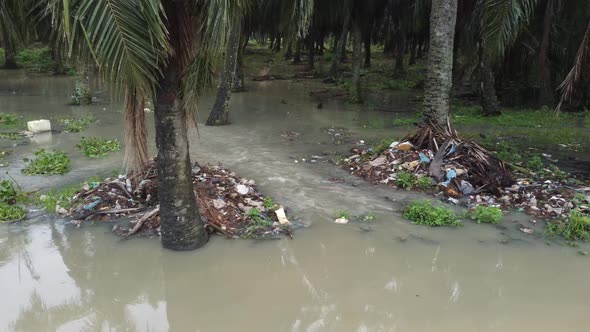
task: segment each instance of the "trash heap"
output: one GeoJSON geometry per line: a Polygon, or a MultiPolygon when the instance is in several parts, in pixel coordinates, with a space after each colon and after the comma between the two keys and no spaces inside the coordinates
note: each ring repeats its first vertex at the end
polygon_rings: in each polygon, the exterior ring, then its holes
{"type": "Polygon", "coordinates": [[[438,197],[445,196],[447,200],[455,204],[461,204],[472,208],[479,205],[512,208],[543,219],[555,218],[566,216],[573,208],[585,213],[590,213],[590,186],[585,186],[571,179],[552,176],[551,169],[547,168],[542,176],[521,168],[513,174],[518,177],[515,181],[498,183],[494,186],[481,176],[482,172],[476,175],[465,161],[465,157],[457,154],[459,145],[450,144],[442,147],[437,151],[426,149],[418,149],[408,141],[394,142],[382,152],[376,154],[371,148],[355,147],[350,151],[354,154],[339,163],[342,167],[374,184],[385,184],[401,188],[399,177],[411,173],[418,179],[425,176],[433,183],[428,190],[438,197]]]}
{"type": "MultiPolygon", "coordinates": [[[[195,164],[192,171],[193,184],[202,221],[211,233],[216,232],[231,238],[274,238],[283,234],[291,237],[290,224],[286,217],[284,208],[275,204],[256,190],[254,181],[241,178],[220,165],[216,166],[201,166],[195,164]]],[[[70,210],[61,212],[73,219],[72,223],[78,225],[87,220],[108,221],[125,217],[131,220],[128,227],[116,225],[113,230],[118,234],[126,237],[138,234],[159,234],[160,221],[159,216],[157,170],[157,166],[155,160],[150,160],[142,173],[130,178],[123,175],[113,178],[107,178],[103,182],[86,184],[73,198],[74,204],[70,210]]]]}

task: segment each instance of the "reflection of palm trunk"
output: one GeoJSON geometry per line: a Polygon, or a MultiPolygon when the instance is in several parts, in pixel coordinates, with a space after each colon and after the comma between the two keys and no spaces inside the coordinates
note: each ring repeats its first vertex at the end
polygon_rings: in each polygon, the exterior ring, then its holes
{"type": "Polygon", "coordinates": [[[196,198],[193,190],[191,166],[187,133],[187,115],[182,106],[182,101],[178,98],[182,68],[177,54],[181,54],[182,41],[180,39],[180,29],[177,15],[183,15],[176,2],[163,2],[168,22],[169,39],[175,52],[171,55],[168,63],[161,67],[162,76],[156,86],[155,126],[156,130],[156,143],[158,151],[157,163],[158,169],[158,193],[160,204],[161,239],[163,247],[176,250],[188,250],[195,249],[205,244],[208,239],[208,234],[200,220],[200,216],[196,204],[196,198]]]}
{"type": "Polygon", "coordinates": [[[235,23],[232,26],[228,43],[224,69],[221,76],[221,80],[216,99],[206,124],[210,126],[221,125],[225,125],[229,124],[229,106],[232,89],[232,84],[236,70],[236,64],[240,47],[241,23],[235,23]]]}
{"type": "MultiPolygon", "coordinates": [[[[243,64],[243,55],[244,49],[240,43],[239,43],[237,56],[233,76],[231,92],[240,92],[245,91],[244,79],[243,64]]],[[[244,35],[242,35],[242,39],[244,39],[244,35]]]]}

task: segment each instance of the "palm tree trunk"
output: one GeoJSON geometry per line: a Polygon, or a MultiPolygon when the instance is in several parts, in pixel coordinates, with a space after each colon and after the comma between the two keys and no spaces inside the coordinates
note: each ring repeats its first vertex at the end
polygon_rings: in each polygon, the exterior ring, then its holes
{"type": "Polygon", "coordinates": [[[234,75],[236,70],[236,63],[240,46],[241,24],[233,24],[231,29],[228,43],[224,69],[221,76],[221,80],[216,99],[208,119],[205,125],[214,126],[226,125],[230,123],[229,118],[229,105],[232,89],[232,83],[234,79],[234,75]]]}
{"type": "Polygon", "coordinates": [[[443,127],[447,125],[450,111],[450,96],[452,85],[453,48],[457,8],[457,0],[433,0],[431,10],[430,27],[431,35],[428,58],[426,85],[424,99],[424,122],[438,125],[443,127]]]}
{"type": "Polygon", "coordinates": [[[168,1],[163,3],[168,21],[168,28],[169,36],[174,52],[169,58],[168,62],[162,65],[161,71],[162,75],[158,81],[156,87],[155,123],[156,133],[159,196],[160,208],[161,240],[163,247],[175,250],[192,250],[202,246],[208,241],[208,234],[200,218],[193,189],[191,165],[187,135],[187,114],[182,108],[182,102],[178,96],[180,89],[180,81],[182,76],[180,55],[181,51],[180,31],[176,16],[179,12],[178,3],[168,1]]]}
{"type": "Polygon", "coordinates": [[[4,44],[5,52],[5,59],[4,68],[7,69],[17,69],[18,67],[16,61],[16,51],[15,46],[13,42],[10,38],[6,38],[8,39],[5,39],[5,46],[4,44]]]}
{"type": "Polygon", "coordinates": [[[301,62],[301,56],[302,44],[301,40],[297,40],[296,45],[295,53],[293,63],[296,64],[300,64],[301,62]]]}
{"type": "Polygon", "coordinates": [[[361,90],[360,73],[362,62],[362,50],[361,52],[362,34],[361,29],[358,20],[354,20],[353,25],[353,47],[352,70],[352,80],[350,88],[350,98],[352,102],[358,103],[362,102],[361,90]]]}
{"type": "Polygon", "coordinates": [[[404,74],[405,70],[404,62],[404,58],[406,45],[406,39],[405,34],[402,30],[399,40],[397,44],[396,53],[396,62],[394,72],[399,75],[400,74],[404,74]]]}
{"type": "Polygon", "coordinates": [[[308,58],[308,62],[306,70],[310,71],[314,69],[315,68],[314,59],[315,50],[314,45],[314,40],[313,38],[310,34],[307,39],[308,39],[307,44],[308,58]]]}
{"type": "Polygon", "coordinates": [[[241,41],[247,37],[242,34],[241,39],[238,45],[238,50],[235,67],[233,75],[232,85],[231,92],[241,92],[245,91],[244,77],[243,64],[243,57],[244,49],[242,45],[241,41]]]}
{"type": "Polygon", "coordinates": [[[371,66],[371,29],[368,29],[365,33],[364,44],[365,52],[365,56],[364,67],[366,68],[370,68],[371,66]]]}
{"type": "Polygon", "coordinates": [[[480,102],[484,116],[497,116],[501,114],[496,93],[494,79],[494,74],[489,57],[486,53],[485,48],[485,42],[484,38],[480,38],[479,47],[479,57],[480,62],[479,64],[481,89],[480,94],[480,102]]]}
{"type": "Polygon", "coordinates": [[[347,14],[345,17],[340,37],[336,45],[333,53],[332,62],[330,69],[328,73],[328,77],[336,78],[338,74],[339,65],[343,57],[342,53],[344,53],[346,48],[345,46],[346,42],[346,38],[348,33],[348,27],[350,23],[350,14],[347,14]]]}
{"type": "Polygon", "coordinates": [[[62,54],[61,49],[59,45],[57,45],[52,48],[51,52],[52,54],[52,58],[55,64],[54,69],[54,75],[62,75],[66,74],[65,66],[64,65],[64,60],[62,54]]]}

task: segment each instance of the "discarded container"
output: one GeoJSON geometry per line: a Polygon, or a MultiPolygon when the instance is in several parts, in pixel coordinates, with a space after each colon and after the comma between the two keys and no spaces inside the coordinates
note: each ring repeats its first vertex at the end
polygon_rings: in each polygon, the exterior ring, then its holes
{"type": "Polygon", "coordinates": [[[289,220],[287,218],[283,207],[282,207],[275,211],[275,213],[276,215],[280,224],[282,225],[286,225],[290,224],[289,220]]]}
{"type": "Polygon", "coordinates": [[[336,218],[335,223],[342,224],[347,224],[349,221],[346,217],[342,217],[337,219],[336,218]]]}
{"type": "Polygon", "coordinates": [[[400,151],[408,151],[412,149],[413,147],[413,145],[411,143],[407,142],[403,142],[396,146],[396,149],[400,151]]]}
{"type": "Polygon", "coordinates": [[[42,119],[40,120],[36,120],[27,122],[27,130],[33,133],[38,133],[51,131],[51,125],[49,120],[42,119]]]}

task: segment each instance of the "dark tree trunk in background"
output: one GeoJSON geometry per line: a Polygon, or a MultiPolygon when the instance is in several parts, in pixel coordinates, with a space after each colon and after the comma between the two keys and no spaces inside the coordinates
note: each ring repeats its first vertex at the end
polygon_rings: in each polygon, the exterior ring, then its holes
{"type": "Polygon", "coordinates": [[[280,34],[277,34],[276,37],[275,43],[273,49],[274,52],[280,52],[281,48],[281,38],[280,34]]]}
{"type": "Polygon", "coordinates": [[[63,61],[63,57],[61,53],[61,48],[58,46],[52,48],[51,52],[52,56],[52,58],[55,64],[54,69],[54,75],[62,75],[66,74],[66,69],[63,61]]]}
{"type": "Polygon", "coordinates": [[[5,59],[4,68],[7,69],[17,69],[18,67],[16,61],[16,49],[14,44],[10,38],[6,38],[4,47],[5,51],[5,59]]]}
{"type": "MultiPolygon", "coordinates": [[[[232,84],[231,89],[232,92],[242,92],[246,90],[244,80],[243,63],[243,59],[244,47],[240,46],[242,45],[241,40],[248,38],[242,34],[241,39],[238,43],[238,51],[237,55],[236,62],[234,69],[232,84]]],[[[243,30],[243,25],[242,28],[243,30]]]]}
{"type": "Polygon", "coordinates": [[[350,23],[350,14],[347,14],[344,20],[343,27],[339,38],[335,45],[334,51],[332,57],[332,63],[329,71],[327,75],[329,77],[336,78],[338,75],[339,65],[342,60],[342,53],[345,53],[346,45],[346,37],[348,33],[348,27],[350,23]]]}
{"type": "Polygon", "coordinates": [[[364,68],[370,68],[371,66],[371,29],[367,29],[369,30],[365,32],[364,44],[365,52],[364,68]]]}
{"type": "Polygon", "coordinates": [[[480,38],[479,46],[479,60],[480,82],[480,102],[484,116],[496,116],[501,114],[496,94],[494,78],[494,74],[490,59],[485,50],[485,42],[484,38],[480,38]]]}
{"type": "Polygon", "coordinates": [[[453,49],[457,8],[457,0],[433,0],[430,19],[430,25],[431,37],[428,58],[426,85],[424,97],[424,119],[426,123],[435,124],[444,127],[447,125],[450,109],[450,97],[452,81],[453,49]]]}
{"type": "Polygon", "coordinates": [[[287,60],[293,57],[292,46],[292,42],[289,42],[287,49],[284,56],[284,60],[287,60]]]}
{"type": "Polygon", "coordinates": [[[308,63],[306,69],[310,71],[314,69],[315,68],[314,57],[315,50],[314,45],[314,40],[312,36],[308,36],[307,41],[308,61],[308,63]]]}
{"type": "Polygon", "coordinates": [[[295,64],[299,64],[301,63],[301,59],[302,41],[297,39],[295,53],[293,63],[295,64]]]}
{"type": "Polygon", "coordinates": [[[168,20],[168,31],[172,47],[175,51],[161,68],[162,77],[158,81],[156,87],[155,122],[156,136],[158,176],[158,184],[160,208],[161,239],[163,247],[175,250],[191,250],[203,246],[208,240],[208,234],[200,218],[193,189],[191,165],[187,135],[187,115],[178,96],[182,74],[181,69],[181,62],[177,55],[181,53],[181,37],[177,16],[184,14],[177,2],[163,2],[164,9],[168,20]]]}
{"type": "Polygon", "coordinates": [[[360,25],[357,18],[353,22],[353,46],[352,69],[352,79],[350,89],[350,96],[351,102],[358,103],[362,102],[361,90],[360,73],[362,62],[362,34],[360,25]]]}
{"type": "Polygon", "coordinates": [[[394,71],[397,75],[406,73],[405,72],[404,59],[406,44],[406,38],[404,33],[402,31],[402,33],[399,39],[396,50],[396,62],[394,71]]]}
{"type": "Polygon", "coordinates": [[[221,79],[215,102],[208,119],[205,125],[212,126],[226,125],[230,123],[229,118],[229,106],[232,88],[232,84],[236,70],[238,53],[240,48],[241,24],[236,23],[232,25],[228,42],[224,67],[221,77],[221,79]]]}
{"type": "Polygon", "coordinates": [[[415,41],[416,40],[414,40],[411,45],[411,49],[409,63],[410,66],[416,64],[417,52],[417,45],[415,41]]]}

